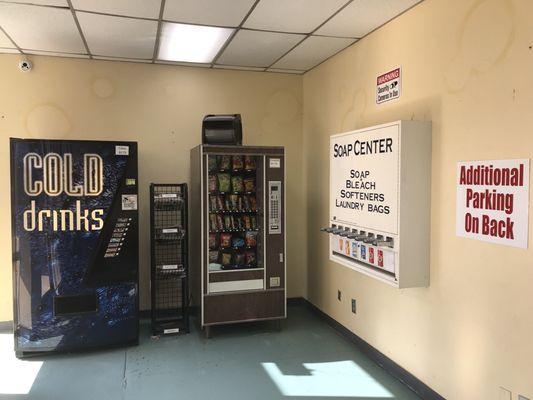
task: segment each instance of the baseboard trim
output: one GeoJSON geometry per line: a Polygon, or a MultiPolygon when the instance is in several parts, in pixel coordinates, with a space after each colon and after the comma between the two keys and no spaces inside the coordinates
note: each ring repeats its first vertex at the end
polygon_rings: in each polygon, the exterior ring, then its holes
{"type": "Polygon", "coordinates": [[[307,306],[308,301],[305,298],[301,297],[293,297],[291,298],[287,298],[287,306],[307,306]]]}
{"type": "Polygon", "coordinates": [[[13,321],[0,321],[0,333],[12,333],[13,331],[13,321]]]}
{"type": "Polygon", "coordinates": [[[447,400],[415,376],[388,357],[372,346],[367,342],[321,310],[309,301],[303,298],[297,299],[290,299],[294,304],[303,304],[316,315],[322,319],[346,338],[355,345],[368,357],[390,374],[412,390],[415,393],[424,400],[447,400]]]}

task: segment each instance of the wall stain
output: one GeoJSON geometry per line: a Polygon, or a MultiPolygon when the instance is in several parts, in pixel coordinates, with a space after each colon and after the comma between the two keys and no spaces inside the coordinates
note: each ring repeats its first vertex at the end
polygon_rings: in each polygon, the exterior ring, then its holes
{"type": "Polygon", "coordinates": [[[301,105],[293,94],[287,91],[277,91],[268,98],[265,110],[265,114],[261,122],[261,126],[264,131],[268,133],[278,133],[281,127],[292,123],[297,120],[301,112],[301,105]]]}
{"type": "Polygon", "coordinates": [[[28,114],[26,120],[26,129],[29,135],[34,138],[60,139],[66,137],[71,130],[72,126],[64,110],[53,104],[41,104],[33,108],[28,114]]]}
{"type": "Polygon", "coordinates": [[[107,78],[97,78],[92,81],[92,85],[91,85],[93,93],[98,97],[103,99],[112,97],[115,92],[115,88],[112,81],[107,78]]]}
{"type": "MultiPolygon", "coordinates": [[[[361,89],[358,89],[353,92],[351,100],[351,104],[341,119],[340,133],[342,132],[356,129],[357,125],[360,121],[366,109],[367,105],[367,95],[365,91],[361,89]]],[[[344,98],[345,94],[341,91],[339,94],[339,98],[344,98]]]]}
{"type": "Polygon", "coordinates": [[[466,86],[471,78],[485,73],[506,58],[515,38],[515,15],[512,0],[478,0],[467,13],[460,27],[460,38],[457,52],[445,73],[445,82],[449,93],[456,93],[462,91],[466,86]],[[489,24],[493,28],[489,34],[486,28],[489,24]]]}

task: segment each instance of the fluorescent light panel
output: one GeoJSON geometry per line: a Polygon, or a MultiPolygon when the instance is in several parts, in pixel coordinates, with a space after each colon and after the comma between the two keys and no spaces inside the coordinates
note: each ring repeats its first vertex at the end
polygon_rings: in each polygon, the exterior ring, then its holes
{"type": "Polygon", "coordinates": [[[165,22],[163,23],[158,55],[158,59],[162,60],[203,63],[210,63],[235,29],[173,23],[165,22]]]}

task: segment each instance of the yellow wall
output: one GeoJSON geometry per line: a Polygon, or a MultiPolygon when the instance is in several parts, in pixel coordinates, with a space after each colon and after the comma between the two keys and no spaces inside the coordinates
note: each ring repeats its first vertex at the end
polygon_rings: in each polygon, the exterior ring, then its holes
{"type": "MultiPolygon", "coordinates": [[[[0,175],[0,251],[0,320],[11,319],[11,298],[8,158],[8,137],[123,139],[140,141],[141,225],[148,227],[147,196],[149,181],[188,180],[188,150],[200,141],[200,120],[205,113],[243,113],[246,144],[285,145],[288,153],[288,194],[289,296],[303,295],[448,399],[498,399],[499,385],[533,398],[533,298],[531,294],[533,252],[455,237],[455,173],[458,160],[533,157],[533,23],[533,3],[529,0],[427,0],[307,74],[302,78],[296,76],[35,57],[35,70],[25,75],[17,71],[16,56],[0,56],[0,134],[0,167],[6,172],[0,175]],[[328,141],[331,134],[399,119],[431,120],[433,124],[431,266],[430,288],[398,290],[327,260],[327,236],[318,230],[328,223],[328,141]],[[375,102],[375,78],[399,64],[403,69],[402,99],[378,106],[375,102]],[[358,314],[350,313],[350,298],[358,299],[358,314]],[[343,291],[343,302],[336,301],[337,288],[343,291]]],[[[148,229],[142,230],[141,255],[142,305],[147,307],[148,229]]]]}
{"type": "MultiPolygon", "coordinates": [[[[436,390],[447,399],[470,400],[498,399],[499,385],[518,393],[533,399],[533,249],[524,250],[460,238],[455,235],[455,185],[456,163],[460,160],[533,158],[533,4],[531,0],[427,0],[304,76],[304,152],[307,189],[309,300],[436,390]],[[431,255],[431,284],[429,288],[398,290],[328,260],[326,235],[318,230],[328,222],[329,135],[398,119],[432,120],[433,124],[431,255]],[[403,70],[403,93],[401,99],[379,106],[375,104],[375,77],[399,65],[403,70]],[[358,300],[358,313],[354,316],[349,309],[352,296],[358,300]],[[343,291],[343,302],[336,301],[337,288],[343,291]]],[[[530,217],[530,239],[533,235],[533,224],[530,217]]]]}
{"type": "Polygon", "coordinates": [[[0,55],[0,167],[3,172],[0,176],[0,321],[12,320],[9,154],[8,137],[120,140],[134,140],[139,142],[140,222],[141,230],[140,254],[141,308],[149,308],[149,211],[148,194],[150,182],[183,182],[189,180],[189,150],[200,143],[202,117],[209,113],[242,113],[244,128],[244,143],[248,145],[285,145],[287,154],[288,236],[288,296],[306,295],[305,246],[298,234],[305,212],[301,206],[303,200],[302,171],[302,141],[301,116],[302,77],[293,75],[205,69],[170,66],[39,57],[32,57],[35,69],[27,73],[20,72],[17,67],[19,56],[0,55]]]}

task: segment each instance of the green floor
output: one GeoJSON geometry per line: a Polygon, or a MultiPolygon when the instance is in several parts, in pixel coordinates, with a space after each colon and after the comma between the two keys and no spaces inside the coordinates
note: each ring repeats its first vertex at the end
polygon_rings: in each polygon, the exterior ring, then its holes
{"type": "Polygon", "coordinates": [[[303,307],[296,306],[288,308],[288,319],[282,323],[282,331],[275,331],[269,323],[258,323],[214,328],[212,339],[207,340],[195,329],[189,335],[151,339],[148,325],[142,327],[141,344],[137,347],[109,350],[73,355],[54,355],[30,361],[18,361],[11,355],[12,336],[4,333],[0,346],[0,374],[4,383],[0,382],[0,399],[76,400],[95,399],[185,399],[189,400],[226,399],[238,400],[307,399],[419,399],[409,389],[390,376],[324,322],[303,307]]]}

